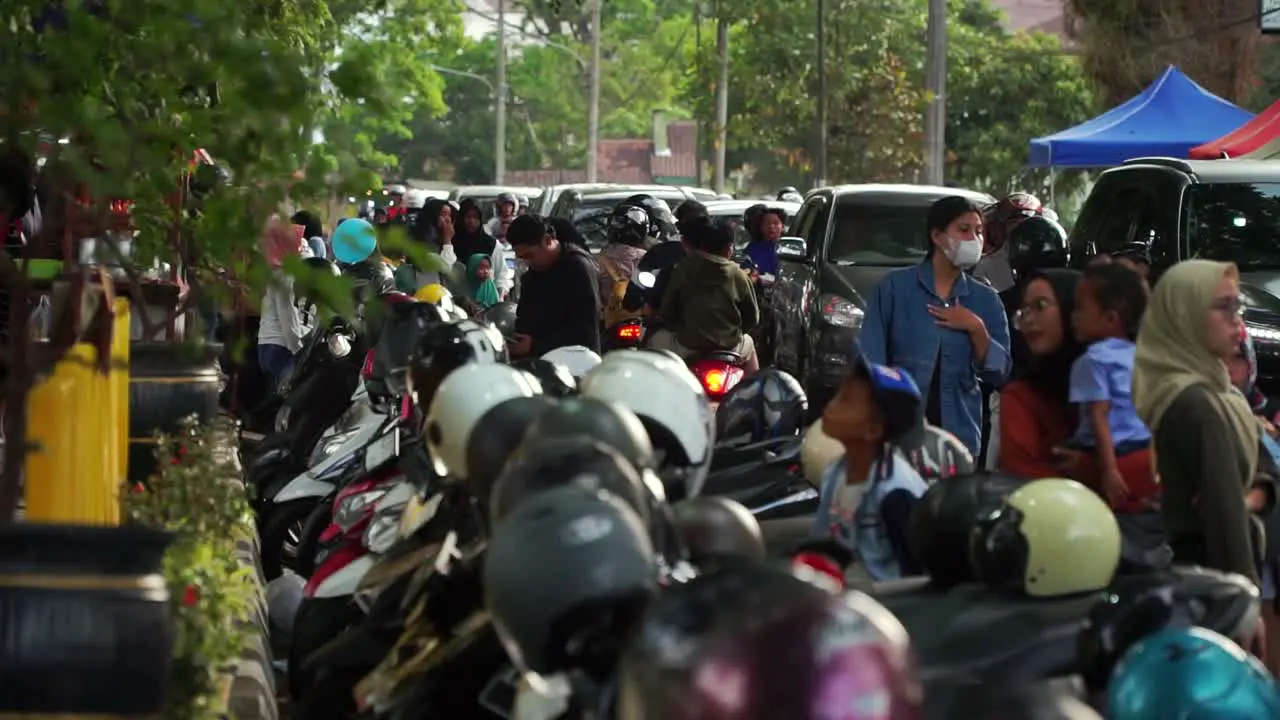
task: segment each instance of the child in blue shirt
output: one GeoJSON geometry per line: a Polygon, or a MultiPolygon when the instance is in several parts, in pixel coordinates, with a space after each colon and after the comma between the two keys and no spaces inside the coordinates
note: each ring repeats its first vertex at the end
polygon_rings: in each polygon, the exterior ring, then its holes
{"type": "Polygon", "coordinates": [[[923,430],[923,405],[918,388],[910,375],[901,369],[875,365],[858,355],[854,367],[822,414],[822,431],[845,447],[845,455],[825,471],[821,480],[819,507],[809,536],[815,541],[833,540],[851,552],[872,582],[924,574],[907,545],[907,530],[911,512],[928,486],[896,445],[923,430]]]}
{"type": "Polygon", "coordinates": [[[1090,265],[1077,285],[1072,322],[1076,339],[1088,348],[1073,364],[1069,384],[1069,399],[1080,411],[1080,424],[1067,446],[1077,450],[1084,450],[1091,461],[1087,477],[1079,478],[1097,489],[1117,513],[1137,513],[1151,510],[1159,492],[1152,468],[1150,431],[1138,416],[1131,397],[1132,379],[1136,347],[1134,341],[1146,306],[1148,293],[1146,283],[1136,270],[1122,263],[1090,265]]]}

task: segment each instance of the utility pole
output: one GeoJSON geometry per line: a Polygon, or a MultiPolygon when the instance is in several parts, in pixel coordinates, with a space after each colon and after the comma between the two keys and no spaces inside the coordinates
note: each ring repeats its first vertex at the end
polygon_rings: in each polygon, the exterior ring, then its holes
{"type": "Polygon", "coordinates": [[[947,0],[929,0],[927,26],[926,81],[931,98],[926,108],[925,121],[925,158],[926,184],[941,185],[945,182],[945,152],[947,40],[947,0]]]}
{"type": "Polygon", "coordinates": [[[818,126],[816,187],[827,186],[828,168],[828,111],[826,65],[825,4],[824,0],[817,0],[817,106],[817,120],[818,126]]]}
{"type": "Polygon", "coordinates": [[[591,45],[587,141],[587,183],[598,183],[598,162],[601,62],[601,0],[591,0],[591,45]]]}
{"type": "Polygon", "coordinates": [[[718,193],[725,193],[726,181],[726,159],[729,73],[730,65],[728,42],[728,23],[719,2],[716,2],[716,38],[719,67],[718,79],[716,85],[714,168],[713,188],[718,193]]]}
{"type": "Polygon", "coordinates": [[[506,157],[505,143],[506,139],[506,106],[507,90],[506,73],[507,69],[505,9],[505,0],[497,0],[497,59],[495,99],[495,160],[494,183],[500,185],[505,183],[506,157]]]}
{"type": "MultiPolygon", "coordinates": [[[[700,9],[701,0],[695,0],[692,7],[695,39],[695,78],[699,81],[703,78],[702,69],[701,13],[700,9]]],[[[694,186],[702,187],[703,146],[705,125],[699,113],[696,121],[695,144],[695,163],[694,186]]]]}

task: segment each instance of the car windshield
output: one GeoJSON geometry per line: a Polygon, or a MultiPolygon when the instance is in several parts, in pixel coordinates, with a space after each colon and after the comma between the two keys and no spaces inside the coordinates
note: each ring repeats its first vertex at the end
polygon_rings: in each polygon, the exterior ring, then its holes
{"type": "Polygon", "coordinates": [[[1185,229],[1192,257],[1234,262],[1243,271],[1280,269],[1280,183],[1195,184],[1188,188],[1184,210],[1185,229]]]}
{"type": "Polygon", "coordinates": [[[834,224],[827,251],[827,260],[835,264],[897,266],[916,264],[923,260],[927,252],[926,218],[930,204],[934,198],[925,196],[906,198],[910,204],[900,197],[884,203],[884,196],[876,198],[855,195],[839,198],[836,202],[833,220],[834,224]]]}
{"type": "Polygon", "coordinates": [[[593,251],[599,251],[606,244],[609,221],[612,205],[598,207],[585,213],[575,213],[574,226],[582,236],[587,248],[593,251]]]}

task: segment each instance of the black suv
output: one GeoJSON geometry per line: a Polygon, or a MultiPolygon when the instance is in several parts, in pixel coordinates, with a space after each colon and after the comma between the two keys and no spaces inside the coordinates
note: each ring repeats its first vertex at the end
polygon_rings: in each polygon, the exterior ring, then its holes
{"type": "Polygon", "coordinates": [[[775,365],[799,377],[810,397],[810,408],[821,408],[845,372],[861,324],[867,296],[888,271],[922,262],[929,246],[926,216],[930,205],[943,197],[961,195],[985,204],[995,202],[989,195],[962,189],[919,185],[845,185],[811,190],[790,224],[790,236],[779,241],[778,254],[783,261],[773,292],[775,365]]]}
{"type": "Polygon", "coordinates": [[[1186,160],[1170,158],[1138,158],[1103,172],[1093,187],[1080,212],[1070,236],[1072,266],[1081,268],[1097,255],[1114,252],[1137,243],[1147,244],[1152,260],[1151,273],[1153,281],[1170,266],[1184,259],[1201,258],[1234,262],[1240,269],[1246,324],[1258,350],[1260,372],[1269,391],[1280,387],[1280,161],[1228,160],[1186,160]]]}

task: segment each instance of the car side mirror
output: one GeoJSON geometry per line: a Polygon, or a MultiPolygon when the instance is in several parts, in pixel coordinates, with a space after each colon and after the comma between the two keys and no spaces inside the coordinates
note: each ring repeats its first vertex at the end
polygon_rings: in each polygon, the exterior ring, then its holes
{"type": "Polygon", "coordinates": [[[793,261],[804,262],[808,261],[806,241],[798,237],[783,237],[778,241],[776,250],[779,258],[793,261]]]}

